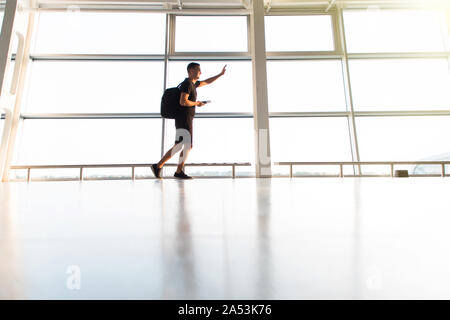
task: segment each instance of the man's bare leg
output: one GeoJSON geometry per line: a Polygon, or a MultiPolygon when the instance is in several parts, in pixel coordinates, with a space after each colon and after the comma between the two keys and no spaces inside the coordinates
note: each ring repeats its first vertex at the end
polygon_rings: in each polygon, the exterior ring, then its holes
{"type": "Polygon", "coordinates": [[[179,151],[181,150],[182,146],[182,144],[181,143],[177,143],[169,150],[166,153],[157,164],[157,167],[160,168],[174,155],[179,151]]]}
{"type": "Polygon", "coordinates": [[[185,146],[180,154],[179,163],[177,167],[176,173],[181,173],[184,169],[184,165],[188,155],[191,149],[190,147],[185,146]]]}

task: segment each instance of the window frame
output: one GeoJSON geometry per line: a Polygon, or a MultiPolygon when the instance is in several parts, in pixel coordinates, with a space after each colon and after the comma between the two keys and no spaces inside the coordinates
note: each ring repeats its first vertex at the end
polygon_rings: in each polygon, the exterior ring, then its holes
{"type": "Polygon", "coordinates": [[[333,42],[334,49],[330,51],[266,51],[266,55],[268,60],[282,59],[334,59],[342,57],[344,53],[341,43],[339,31],[339,23],[336,10],[330,10],[329,12],[317,11],[300,11],[292,10],[290,11],[278,11],[266,13],[265,17],[266,16],[331,16],[331,22],[333,42]]]}
{"type": "Polygon", "coordinates": [[[171,14],[170,25],[169,31],[170,29],[168,53],[170,57],[174,59],[178,58],[195,57],[195,59],[202,58],[223,58],[227,59],[234,58],[242,58],[246,59],[251,58],[251,43],[250,22],[250,18],[248,14],[243,14],[239,15],[237,14],[231,15],[215,14],[217,15],[207,14],[186,15],[176,14],[171,14]],[[246,18],[247,47],[247,51],[227,52],[213,51],[209,52],[183,51],[176,51],[176,46],[175,42],[176,36],[177,17],[181,17],[187,17],[185,16],[194,17],[240,17],[245,16],[246,18]]]}

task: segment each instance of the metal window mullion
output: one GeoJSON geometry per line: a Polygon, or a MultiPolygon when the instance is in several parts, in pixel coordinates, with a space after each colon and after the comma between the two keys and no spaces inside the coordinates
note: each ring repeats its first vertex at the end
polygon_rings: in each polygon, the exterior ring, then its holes
{"type": "Polygon", "coordinates": [[[94,61],[161,61],[165,59],[165,55],[159,54],[75,54],[70,53],[66,54],[31,54],[30,57],[33,61],[57,61],[62,60],[77,61],[81,60],[94,61]]]}
{"type": "Polygon", "coordinates": [[[314,51],[308,52],[305,51],[301,52],[267,52],[267,60],[322,60],[329,59],[333,60],[341,59],[343,55],[342,53],[335,51],[314,51]]]}
{"type": "Polygon", "coordinates": [[[314,15],[318,16],[321,15],[330,15],[335,11],[334,7],[327,12],[325,12],[323,5],[324,4],[318,4],[318,8],[297,8],[293,7],[289,8],[277,8],[272,6],[270,12],[265,14],[267,16],[278,16],[295,15],[300,16],[305,15],[310,16],[314,15]]]}
{"type": "Polygon", "coordinates": [[[178,53],[173,53],[169,55],[169,60],[178,61],[186,61],[190,60],[203,61],[215,61],[213,60],[220,61],[226,60],[233,61],[251,61],[251,55],[246,52],[176,52],[178,53]]]}
{"type": "Polygon", "coordinates": [[[450,54],[450,53],[446,48],[446,51],[438,52],[380,52],[358,53],[347,53],[347,58],[352,59],[426,59],[447,58],[450,54]]]}
{"type": "Polygon", "coordinates": [[[354,112],[354,117],[384,117],[389,116],[387,117],[400,116],[450,116],[450,109],[448,110],[432,110],[428,111],[424,110],[415,110],[393,111],[362,111],[354,112]]]}
{"type": "Polygon", "coordinates": [[[332,22],[333,34],[333,38],[335,51],[339,56],[340,59],[344,55],[344,51],[339,30],[340,30],[338,13],[339,12],[335,11],[331,13],[332,22]]]}
{"type": "Polygon", "coordinates": [[[326,111],[322,112],[269,112],[269,117],[272,118],[281,118],[306,117],[348,117],[349,113],[349,112],[345,111],[341,112],[337,111],[338,112],[329,111],[326,111]]]}
{"type": "Polygon", "coordinates": [[[169,59],[175,52],[175,46],[176,26],[176,15],[172,14],[170,14],[169,17],[170,17],[169,24],[169,34],[168,51],[169,59]]]}
{"type": "MultiPolygon", "coordinates": [[[[20,116],[23,120],[50,119],[137,119],[141,118],[148,119],[156,119],[160,118],[160,113],[131,113],[125,114],[103,113],[91,114],[93,113],[77,114],[39,113],[24,113],[20,116]]],[[[450,116],[450,110],[411,111],[405,110],[407,111],[357,111],[353,112],[353,117],[378,117],[409,116],[450,116]]],[[[332,111],[312,112],[269,112],[269,118],[284,118],[301,117],[305,118],[310,117],[350,117],[350,111],[332,111]]],[[[253,112],[233,112],[211,113],[205,113],[201,112],[196,114],[196,118],[215,118],[219,119],[228,118],[253,118],[253,112]]]]}
{"type": "Polygon", "coordinates": [[[251,21],[250,14],[248,14],[247,17],[247,31],[246,29],[247,35],[247,53],[251,61],[252,58],[251,53],[252,44],[251,41],[251,21]]]}
{"type": "MultiPolygon", "coordinates": [[[[342,66],[342,72],[345,91],[345,95],[347,107],[347,111],[349,112],[348,121],[349,135],[351,150],[352,157],[352,161],[360,162],[359,150],[357,138],[356,126],[354,112],[352,89],[351,88],[350,73],[348,61],[348,55],[346,43],[345,31],[344,24],[343,11],[341,6],[337,6],[337,11],[339,32],[338,36],[339,36],[340,45],[343,51],[342,66]]],[[[354,174],[357,175],[361,175],[361,168],[358,164],[357,166],[353,166],[354,174]]]]}
{"type": "MultiPolygon", "coordinates": [[[[249,10],[238,7],[233,8],[229,7],[204,8],[192,8],[172,9],[166,9],[161,6],[155,6],[150,4],[137,5],[136,3],[130,4],[85,4],[80,4],[79,0],[78,2],[73,2],[82,12],[111,12],[128,13],[133,12],[170,14],[185,15],[220,15],[224,16],[235,15],[245,15],[249,13],[249,10]]],[[[40,3],[37,9],[29,9],[31,10],[51,12],[66,12],[70,3],[66,3],[61,5],[40,3]]]]}
{"type": "MultiPolygon", "coordinates": [[[[47,113],[26,113],[21,115],[22,120],[51,119],[132,119],[145,118],[149,119],[151,118],[156,119],[160,118],[160,113],[133,113],[123,114],[103,113],[91,114],[87,113],[83,114],[69,114],[47,113]]],[[[253,113],[243,112],[230,113],[198,113],[195,118],[249,118],[253,117],[253,113]]]]}
{"type": "MultiPolygon", "coordinates": [[[[168,77],[168,62],[170,38],[170,27],[169,29],[171,19],[171,15],[167,14],[166,15],[166,20],[165,41],[165,45],[164,66],[164,73],[163,88],[165,91],[167,87],[168,77]]],[[[167,121],[166,119],[161,117],[162,125],[161,146],[161,157],[163,157],[164,153],[166,137],[166,127],[167,121]]]]}

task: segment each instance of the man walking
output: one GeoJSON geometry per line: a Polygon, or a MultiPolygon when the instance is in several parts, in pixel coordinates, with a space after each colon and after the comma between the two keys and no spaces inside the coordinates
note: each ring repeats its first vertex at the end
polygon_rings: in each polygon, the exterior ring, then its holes
{"type": "Polygon", "coordinates": [[[215,76],[199,82],[199,80],[201,73],[200,64],[192,62],[187,67],[188,77],[179,86],[179,88],[181,93],[179,102],[181,107],[175,119],[176,133],[176,138],[174,146],[164,155],[158,163],[152,164],[151,168],[156,178],[161,178],[160,173],[163,166],[169,159],[179,151],[183,149],[180,154],[179,162],[174,177],[181,179],[193,179],[184,173],[184,164],[189,153],[193,146],[192,142],[193,134],[193,119],[195,115],[195,108],[204,106],[205,104],[200,101],[196,101],[197,97],[197,88],[210,84],[216,80],[224,74],[226,70],[226,64],[223,68],[222,72],[215,76]]]}

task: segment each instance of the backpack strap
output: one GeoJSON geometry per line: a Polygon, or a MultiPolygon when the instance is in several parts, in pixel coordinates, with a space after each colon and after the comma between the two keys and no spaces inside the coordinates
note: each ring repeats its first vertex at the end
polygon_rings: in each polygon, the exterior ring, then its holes
{"type": "Polygon", "coordinates": [[[180,89],[181,85],[185,82],[183,81],[176,87],[179,89],[180,89]]]}

